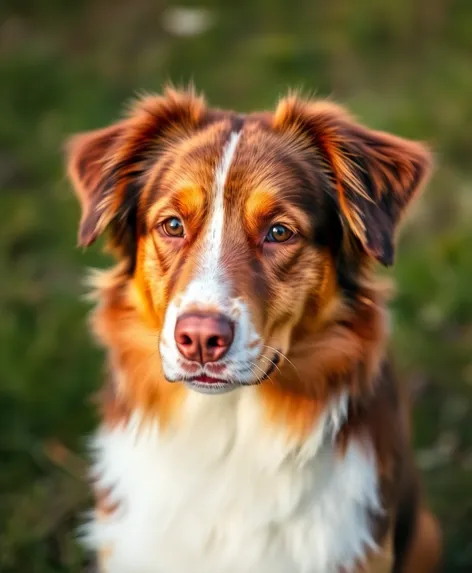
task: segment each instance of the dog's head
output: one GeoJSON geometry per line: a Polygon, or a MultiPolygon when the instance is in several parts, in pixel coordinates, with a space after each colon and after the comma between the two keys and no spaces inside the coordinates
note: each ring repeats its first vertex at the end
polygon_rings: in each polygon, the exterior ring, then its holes
{"type": "Polygon", "coordinates": [[[76,136],[69,145],[69,172],[83,207],[78,243],[89,246],[106,228],[118,256],[126,262],[126,277],[139,294],[141,317],[156,331],[163,373],[168,381],[182,381],[200,391],[217,392],[261,382],[288,361],[342,301],[348,305],[363,272],[374,259],[387,266],[393,263],[395,230],[408,204],[418,191],[429,169],[429,154],[422,145],[362,127],[333,103],[307,101],[291,96],[281,101],[274,113],[242,115],[208,108],[203,100],[192,93],[168,91],[161,97],[147,97],[136,104],[128,117],[106,129],[76,136]]]}

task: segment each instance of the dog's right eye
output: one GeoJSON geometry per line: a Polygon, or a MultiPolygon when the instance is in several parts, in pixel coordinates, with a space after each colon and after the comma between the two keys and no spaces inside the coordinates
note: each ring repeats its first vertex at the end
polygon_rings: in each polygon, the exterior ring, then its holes
{"type": "Polygon", "coordinates": [[[163,222],[161,226],[165,234],[170,237],[176,238],[180,238],[184,237],[184,227],[182,222],[179,218],[175,217],[171,217],[163,222]]]}

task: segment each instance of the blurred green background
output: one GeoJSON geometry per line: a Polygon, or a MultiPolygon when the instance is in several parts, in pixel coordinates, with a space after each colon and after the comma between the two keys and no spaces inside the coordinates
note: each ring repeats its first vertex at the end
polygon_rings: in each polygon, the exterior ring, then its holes
{"type": "Polygon", "coordinates": [[[68,133],[105,125],[114,120],[137,90],[158,91],[168,78],[178,84],[193,80],[213,104],[246,110],[269,107],[291,86],[323,96],[328,95],[345,104],[370,126],[429,141],[436,151],[437,169],[427,193],[411,214],[402,237],[395,277],[399,289],[393,305],[397,358],[402,374],[415,395],[415,447],[430,499],[444,526],[446,539],[445,573],[472,572],[472,2],[447,0],[225,0],[177,4],[160,0],[1,0],[0,11],[0,571],[4,573],[84,572],[86,563],[74,540],[74,531],[90,500],[83,478],[86,439],[94,424],[95,411],[89,398],[101,381],[101,356],[86,333],[86,308],[81,280],[87,266],[107,264],[96,246],[86,253],[75,247],[79,208],[65,179],[61,147],[68,133]]]}

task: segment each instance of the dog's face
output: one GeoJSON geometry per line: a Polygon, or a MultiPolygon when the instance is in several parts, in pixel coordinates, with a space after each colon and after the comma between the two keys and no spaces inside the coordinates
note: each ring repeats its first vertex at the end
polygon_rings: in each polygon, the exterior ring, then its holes
{"type": "Polygon", "coordinates": [[[330,267],[330,252],[321,241],[324,229],[321,181],[316,181],[316,172],[305,166],[307,152],[292,138],[274,133],[258,121],[237,125],[229,119],[201,130],[165,152],[155,166],[151,183],[143,195],[148,206],[142,213],[147,225],[138,242],[140,273],[144,287],[150,295],[154,312],[162,317],[160,348],[163,369],[168,380],[187,380],[190,385],[205,391],[218,391],[234,388],[234,384],[253,384],[267,377],[289,349],[292,329],[299,321],[309,295],[317,300],[330,267]]]}
{"type": "Polygon", "coordinates": [[[167,93],[165,97],[149,98],[139,104],[130,117],[105,130],[79,136],[71,144],[69,171],[84,207],[79,237],[81,244],[89,244],[108,226],[113,244],[128,264],[129,279],[139,294],[141,317],[156,330],[162,368],[167,381],[182,381],[198,391],[218,393],[244,385],[257,384],[270,376],[319,325],[355,284],[357,276],[372,258],[389,265],[393,258],[393,233],[401,214],[421,183],[428,168],[428,155],[420,145],[360,127],[333,104],[313,103],[291,98],[282,101],[274,113],[243,116],[207,109],[203,101],[192,94],[167,93]]]}

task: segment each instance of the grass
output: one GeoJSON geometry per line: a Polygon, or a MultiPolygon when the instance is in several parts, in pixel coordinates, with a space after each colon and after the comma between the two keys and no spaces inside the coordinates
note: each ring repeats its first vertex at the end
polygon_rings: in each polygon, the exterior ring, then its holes
{"type": "Polygon", "coordinates": [[[79,210],[64,176],[62,145],[69,132],[102,126],[114,120],[137,90],[159,91],[166,79],[179,83],[193,79],[214,104],[246,110],[271,106],[288,87],[297,86],[342,101],[370,126],[430,141],[436,150],[437,168],[427,193],[411,214],[403,234],[394,275],[398,286],[392,309],[397,357],[402,374],[415,393],[415,446],[430,499],[444,526],[447,545],[444,573],[464,573],[472,570],[472,424],[472,307],[470,280],[472,276],[472,175],[470,155],[472,144],[472,76],[470,69],[472,46],[472,5],[466,2],[392,0],[384,2],[356,1],[272,0],[206,1],[212,22],[207,32],[183,37],[170,28],[168,3],[147,0],[119,1],[4,0],[0,9],[0,437],[0,572],[49,573],[84,571],[86,560],[74,540],[74,530],[89,503],[83,462],[86,440],[95,423],[95,411],[89,399],[101,379],[101,357],[85,330],[87,306],[81,299],[84,268],[108,263],[96,247],[85,253],[74,246],[79,210]]]}

